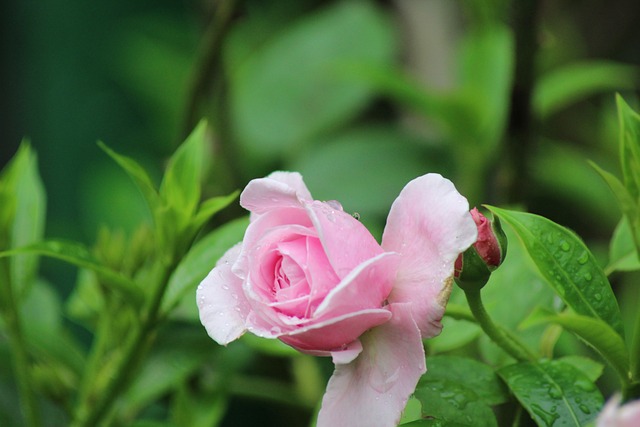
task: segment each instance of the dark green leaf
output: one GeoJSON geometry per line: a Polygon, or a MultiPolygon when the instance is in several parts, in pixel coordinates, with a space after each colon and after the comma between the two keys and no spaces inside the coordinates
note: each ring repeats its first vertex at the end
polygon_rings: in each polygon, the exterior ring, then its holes
{"type": "Polygon", "coordinates": [[[93,257],[87,248],[81,243],[57,240],[49,240],[9,251],[0,252],[0,257],[12,256],[18,254],[34,254],[46,256],[58,259],[64,261],[82,268],[86,268],[96,272],[105,283],[112,286],[128,298],[135,304],[141,303],[143,296],[142,292],[133,281],[123,276],[119,273],[103,265],[93,257]]]}
{"type": "Polygon", "coordinates": [[[331,129],[353,116],[364,107],[374,94],[368,82],[345,77],[344,67],[354,64],[388,65],[393,61],[395,42],[393,28],[383,13],[370,2],[337,2],[286,27],[275,36],[267,40],[232,73],[231,96],[235,132],[252,155],[272,158],[324,131],[331,129]]]}
{"type": "Polygon", "coordinates": [[[174,396],[171,407],[171,418],[177,426],[202,427],[215,427],[220,424],[224,416],[228,403],[228,399],[227,394],[219,390],[215,390],[212,392],[202,392],[198,393],[192,392],[189,386],[182,386],[174,396]]]}
{"type": "Polygon", "coordinates": [[[606,276],[593,255],[575,233],[545,218],[536,215],[490,207],[491,211],[512,227],[541,274],[567,305],[580,314],[598,319],[611,326],[620,336],[624,336],[622,321],[617,301],[606,276]]]}
{"type": "Polygon", "coordinates": [[[197,286],[213,268],[218,259],[232,246],[241,241],[248,224],[248,218],[244,217],[230,222],[209,233],[195,244],[183,259],[174,272],[170,279],[162,305],[163,312],[169,312],[179,304],[183,307],[175,315],[192,319],[197,319],[198,315],[195,300],[195,291],[197,286]]]}
{"type": "Polygon", "coordinates": [[[539,79],[534,90],[533,99],[533,109],[538,117],[545,118],[564,108],[589,96],[598,93],[606,93],[617,89],[634,88],[637,72],[634,67],[607,61],[595,60],[570,64],[553,70],[542,75],[539,79]]]}
{"type": "Polygon", "coordinates": [[[414,396],[421,402],[423,416],[433,418],[448,425],[458,424],[468,426],[498,426],[490,405],[502,403],[508,398],[505,390],[492,368],[474,360],[455,356],[435,356],[428,359],[428,372],[421,377],[415,391],[414,396]]]}
{"type": "Polygon", "coordinates": [[[579,370],[570,364],[557,361],[524,362],[507,366],[498,370],[498,374],[503,378],[516,397],[529,413],[539,427],[555,427],[572,426],[581,427],[595,418],[603,403],[603,397],[592,381],[579,370]]]}
{"type": "Polygon", "coordinates": [[[207,128],[206,122],[202,120],[173,155],[170,160],[160,187],[160,195],[164,204],[177,212],[179,220],[186,223],[196,211],[200,199],[201,189],[201,182],[203,171],[203,164],[205,157],[206,136],[207,128]]]}
{"type": "Polygon", "coordinates": [[[609,262],[605,270],[608,275],[615,271],[633,271],[640,270],[640,260],[637,253],[628,219],[624,216],[619,223],[614,231],[610,244],[609,253],[609,262]]]}
{"type": "Polygon", "coordinates": [[[134,160],[128,157],[118,154],[102,142],[98,142],[99,147],[108,154],[130,177],[133,180],[144,197],[151,212],[155,212],[159,203],[159,199],[157,191],[149,176],[142,166],[134,160]]]}
{"type": "Polygon", "coordinates": [[[555,313],[539,309],[523,322],[522,326],[525,327],[543,323],[555,323],[574,333],[595,349],[607,362],[611,364],[625,382],[628,375],[629,367],[629,354],[625,343],[619,334],[610,327],[607,323],[600,319],[569,313],[555,313]]]}

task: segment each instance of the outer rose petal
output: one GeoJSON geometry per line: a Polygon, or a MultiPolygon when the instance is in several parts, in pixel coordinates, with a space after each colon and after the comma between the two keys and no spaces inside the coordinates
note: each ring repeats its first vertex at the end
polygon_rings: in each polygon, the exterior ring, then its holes
{"type": "Polygon", "coordinates": [[[250,309],[243,292],[241,279],[231,272],[231,266],[240,253],[241,244],[239,243],[226,252],[206,278],[202,281],[197,290],[197,302],[201,321],[210,337],[220,344],[225,345],[241,336],[246,331],[245,322],[250,309]]]}
{"type": "Polygon", "coordinates": [[[390,321],[374,329],[361,337],[363,352],[349,364],[337,364],[335,371],[329,382],[318,418],[317,427],[392,427],[398,424],[407,400],[413,392],[420,377],[426,371],[424,351],[419,331],[410,313],[409,304],[391,304],[393,315],[390,321]]]}
{"type": "Polygon", "coordinates": [[[382,239],[382,247],[387,251],[394,251],[401,254],[402,258],[395,286],[389,299],[390,302],[412,302],[412,314],[424,338],[436,336],[441,330],[440,320],[444,311],[441,291],[444,295],[450,290],[444,286],[449,285],[456,257],[477,240],[477,228],[470,214],[467,200],[457,192],[453,184],[438,174],[428,174],[413,180],[406,185],[392,205],[382,239]]]}
{"type": "Polygon", "coordinates": [[[253,213],[261,214],[270,210],[285,207],[301,207],[301,201],[311,201],[312,198],[299,173],[291,172],[275,172],[265,178],[255,179],[250,181],[243,191],[240,197],[240,205],[253,213]]]}
{"type": "Polygon", "coordinates": [[[608,401],[603,410],[598,417],[596,421],[596,427],[635,427],[640,426],[640,400],[631,401],[620,406],[621,400],[621,395],[615,395],[608,401]]]}
{"type": "Polygon", "coordinates": [[[337,275],[342,279],[358,265],[365,261],[378,255],[384,251],[364,225],[350,215],[326,203],[316,201],[306,207],[311,219],[325,250],[328,259],[337,275]]]}

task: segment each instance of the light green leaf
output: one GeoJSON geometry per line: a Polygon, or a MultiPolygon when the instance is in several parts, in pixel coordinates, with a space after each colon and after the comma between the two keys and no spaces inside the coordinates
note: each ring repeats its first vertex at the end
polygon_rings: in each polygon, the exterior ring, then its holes
{"type": "Polygon", "coordinates": [[[286,26],[277,34],[266,41],[236,69],[231,72],[231,96],[234,130],[249,153],[262,159],[272,159],[324,131],[330,130],[343,123],[365,107],[374,94],[368,82],[345,76],[344,68],[356,64],[390,65],[393,61],[396,44],[392,24],[372,2],[336,2],[316,13],[308,14],[297,22],[286,26]]]}
{"type": "Polygon", "coordinates": [[[150,210],[150,212],[154,213],[158,207],[159,201],[159,197],[156,189],[149,176],[142,166],[134,160],[128,157],[118,154],[101,141],[98,142],[99,147],[109,155],[130,177],[135,183],[145,199],[150,210]]]}
{"type": "Polygon", "coordinates": [[[415,391],[414,396],[421,402],[423,416],[433,418],[448,425],[453,424],[478,427],[487,426],[498,426],[495,417],[489,405],[504,403],[508,398],[506,391],[498,378],[490,367],[474,360],[466,358],[451,356],[435,356],[428,359],[429,367],[427,373],[421,377],[415,391]]]}
{"type": "MultiPolygon", "coordinates": [[[[43,239],[46,213],[46,199],[45,190],[38,172],[38,164],[36,154],[24,140],[12,164],[14,176],[15,214],[11,232],[11,248],[16,248],[28,245],[43,239]]],[[[12,284],[17,295],[25,294],[35,279],[38,265],[38,257],[30,254],[19,254],[10,259],[12,284]]]]}
{"type": "Polygon", "coordinates": [[[616,371],[624,384],[627,381],[629,369],[629,353],[625,343],[619,334],[614,330],[603,320],[571,313],[561,313],[557,314],[543,309],[539,309],[534,312],[522,323],[521,327],[527,327],[543,323],[554,323],[577,335],[589,345],[595,349],[616,371]]]}
{"type": "MultiPolygon", "coordinates": [[[[469,33],[463,41],[460,53],[460,94],[464,102],[469,105],[476,122],[470,124],[473,128],[473,139],[464,138],[479,144],[485,153],[490,154],[501,140],[502,135],[505,130],[510,106],[512,82],[514,70],[514,39],[512,31],[506,26],[496,24],[489,26],[483,26],[469,33]]],[[[464,128],[469,124],[462,124],[464,128]]]]}
{"type": "Polygon", "coordinates": [[[599,379],[602,374],[604,370],[604,365],[589,358],[584,356],[576,355],[569,355],[556,359],[573,366],[579,370],[586,375],[589,380],[595,383],[599,379]]]}
{"type": "Polygon", "coordinates": [[[178,266],[170,278],[164,299],[162,303],[162,311],[166,313],[180,305],[178,312],[173,315],[177,316],[197,320],[198,316],[195,299],[195,291],[197,286],[213,268],[218,260],[228,249],[242,240],[248,223],[248,218],[244,217],[227,223],[206,235],[193,246],[178,266]]]}
{"type": "Polygon", "coordinates": [[[93,257],[87,248],[82,244],[75,242],[56,240],[48,240],[24,247],[8,251],[0,252],[0,257],[13,256],[17,254],[34,254],[46,256],[64,261],[79,267],[89,269],[97,273],[104,282],[123,294],[127,299],[135,304],[141,304],[143,297],[143,293],[132,280],[109,268],[103,265],[93,257]]]}
{"type": "Polygon", "coordinates": [[[228,195],[210,198],[201,204],[195,217],[193,218],[191,226],[194,230],[198,230],[214,215],[229,205],[238,197],[239,191],[236,191],[228,195]]]}
{"type": "Polygon", "coordinates": [[[538,426],[544,427],[555,426],[572,426],[581,427],[595,418],[603,403],[603,398],[600,392],[593,383],[579,370],[567,363],[557,361],[524,362],[507,366],[498,370],[498,374],[502,377],[517,398],[531,416],[538,426]]]}
{"type": "Polygon", "coordinates": [[[605,270],[608,275],[615,271],[633,271],[640,270],[640,260],[633,239],[632,231],[626,215],[620,221],[615,229],[610,243],[609,254],[609,262],[605,270]]]}
{"type": "Polygon", "coordinates": [[[212,392],[193,392],[189,386],[185,385],[174,394],[170,412],[171,412],[171,418],[177,426],[204,427],[216,427],[221,423],[228,405],[228,395],[220,390],[215,390],[212,392]]]}
{"type": "Polygon", "coordinates": [[[614,294],[604,272],[591,252],[575,233],[543,217],[531,214],[490,207],[491,211],[497,215],[515,231],[542,276],[568,306],[579,314],[602,320],[613,328],[620,336],[624,336],[620,311],[614,294]]]}
{"type": "Polygon", "coordinates": [[[171,157],[160,187],[160,195],[163,203],[178,214],[179,226],[184,225],[196,211],[200,199],[206,138],[207,125],[205,121],[201,121],[183,143],[171,157]]]}
{"type": "Polygon", "coordinates": [[[572,63],[558,68],[544,74],[539,78],[534,90],[532,102],[534,111],[537,116],[543,119],[580,100],[597,93],[607,93],[617,89],[630,89],[634,87],[638,72],[636,68],[631,66],[602,60],[594,60],[572,63]]]}
{"type": "Polygon", "coordinates": [[[618,109],[620,144],[620,158],[624,180],[624,185],[636,204],[640,196],[640,115],[634,111],[624,100],[620,95],[616,95],[616,100],[618,109]]]}

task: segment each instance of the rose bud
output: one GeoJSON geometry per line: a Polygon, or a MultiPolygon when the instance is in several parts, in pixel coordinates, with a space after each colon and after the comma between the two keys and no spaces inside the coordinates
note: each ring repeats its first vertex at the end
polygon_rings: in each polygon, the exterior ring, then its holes
{"type": "Polygon", "coordinates": [[[496,216],[492,221],[487,218],[474,207],[470,212],[478,230],[478,237],[476,241],[473,245],[457,258],[455,265],[455,279],[457,284],[464,289],[468,287],[475,289],[482,288],[488,280],[492,271],[499,267],[503,261],[507,250],[507,239],[496,216]]]}

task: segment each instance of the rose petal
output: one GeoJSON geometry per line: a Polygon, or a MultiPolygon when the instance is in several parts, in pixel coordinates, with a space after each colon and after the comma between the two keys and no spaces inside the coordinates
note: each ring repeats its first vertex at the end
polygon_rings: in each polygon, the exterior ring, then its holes
{"type": "Polygon", "coordinates": [[[393,315],[390,321],[374,329],[361,337],[363,351],[355,360],[347,364],[337,364],[334,373],[329,382],[318,418],[317,427],[357,427],[361,426],[394,427],[399,423],[402,412],[421,375],[426,372],[424,352],[419,331],[411,316],[409,304],[391,304],[393,315]]]}
{"type": "Polygon", "coordinates": [[[305,353],[316,356],[325,357],[331,356],[334,364],[344,364],[349,363],[355,359],[362,351],[362,345],[359,338],[351,343],[343,349],[332,351],[306,350],[305,349],[305,353]]]}
{"type": "Polygon", "coordinates": [[[302,201],[312,201],[311,196],[299,173],[291,172],[276,172],[264,178],[256,179],[249,182],[243,191],[240,197],[240,205],[253,213],[261,214],[270,210],[285,207],[300,207],[302,201]]]}
{"type": "Polygon", "coordinates": [[[381,254],[383,250],[368,230],[358,221],[350,215],[325,203],[316,201],[307,205],[306,208],[325,250],[327,257],[338,277],[343,278],[356,266],[367,260],[381,254]]]}
{"type": "Polygon", "coordinates": [[[378,255],[360,264],[347,275],[327,296],[315,312],[315,318],[325,318],[374,307],[381,307],[383,303],[393,288],[398,266],[401,260],[400,256],[396,253],[386,252],[378,255]]]}
{"type": "Polygon", "coordinates": [[[201,283],[196,290],[200,319],[210,337],[220,344],[225,345],[241,336],[245,331],[245,321],[250,309],[242,289],[242,280],[232,273],[231,266],[238,256],[242,244],[237,244],[230,249],[220,258],[215,267],[201,283]]]}
{"type": "Polygon", "coordinates": [[[458,193],[451,182],[436,174],[428,174],[413,180],[406,185],[392,205],[382,239],[382,247],[386,250],[400,253],[402,257],[395,286],[389,299],[390,302],[419,302],[412,305],[412,313],[424,338],[436,336],[441,330],[440,320],[444,311],[443,296],[441,292],[446,293],[450,290],[445,288],[453,274],[454,263],[458,255],[474,243],[477,237],[477,229],[470,214],[467,200],[458,193]]]}
{"type": "Polygon", "coordinates": [[[390,310],[384,309],[368,309],[349,313],[339,316],[333,317],[324,321],[320,321],[311,323],[307,326],[295,328],[292,332],[281,334],[274,334],[271,336],[277,336],[284,342],[300,350],[313,350],[336,351],[343,349],[369,329],[379,325],[388,321],[391,316],[390,310]]]}

